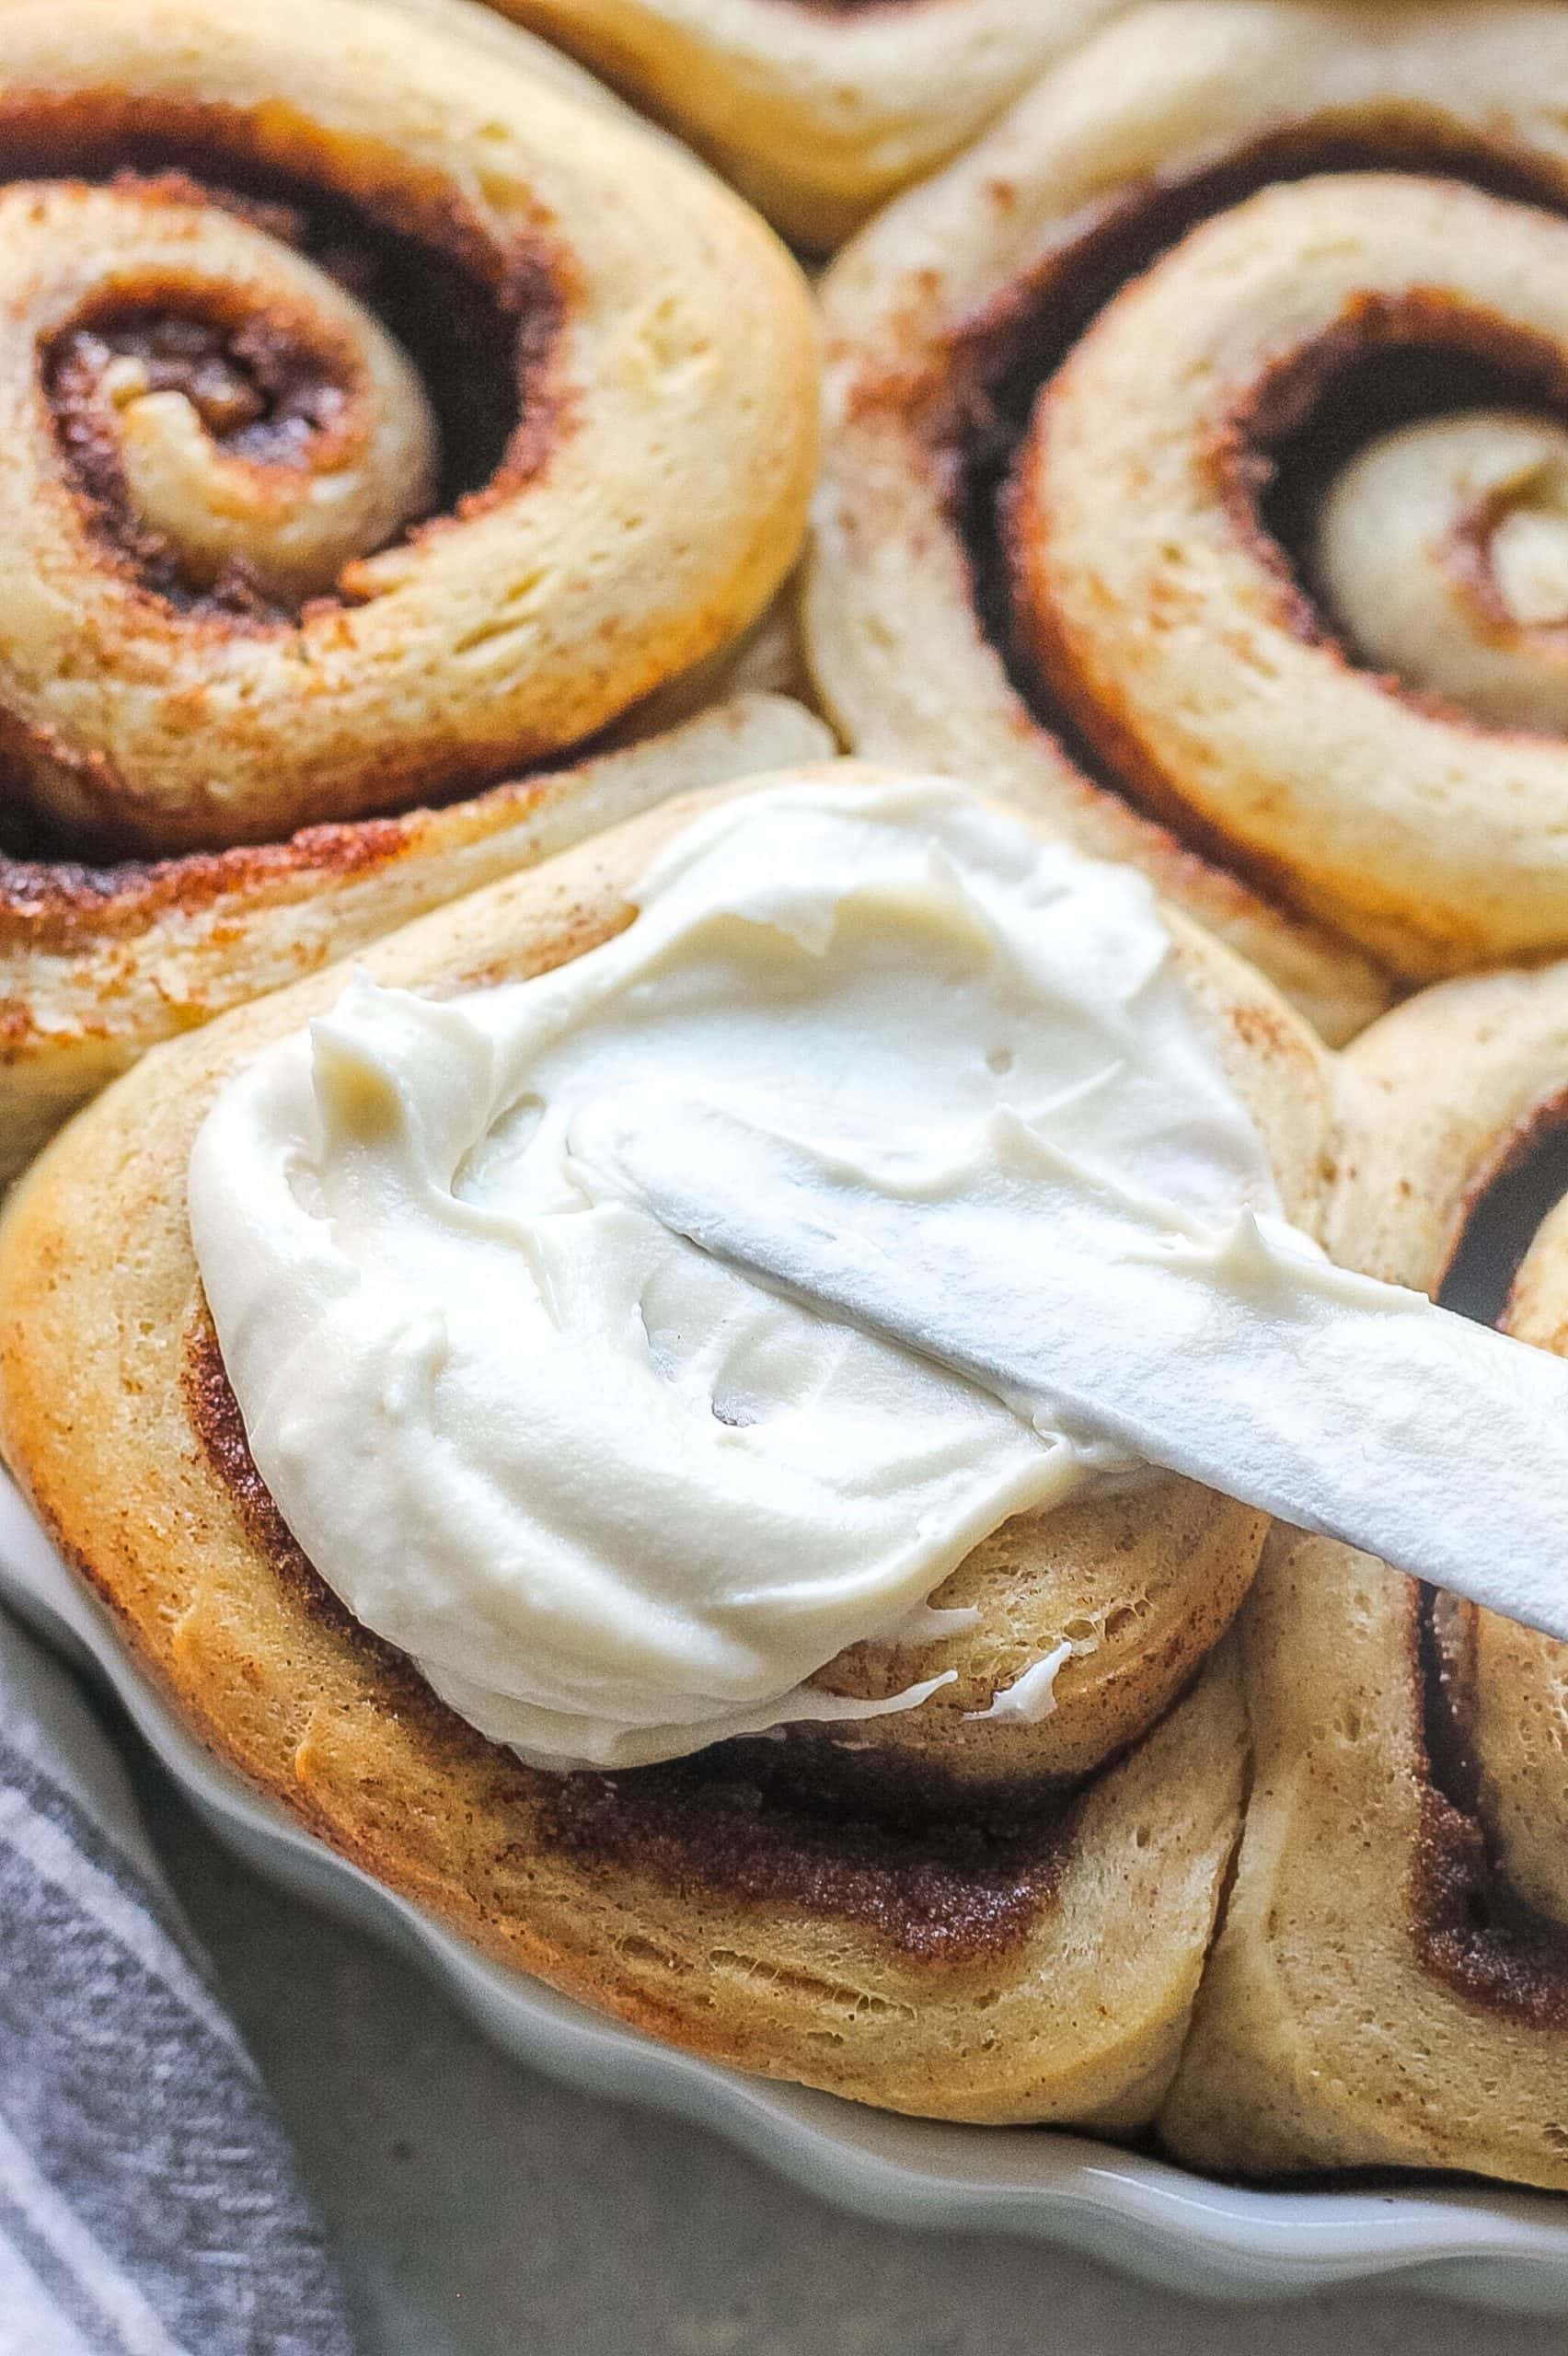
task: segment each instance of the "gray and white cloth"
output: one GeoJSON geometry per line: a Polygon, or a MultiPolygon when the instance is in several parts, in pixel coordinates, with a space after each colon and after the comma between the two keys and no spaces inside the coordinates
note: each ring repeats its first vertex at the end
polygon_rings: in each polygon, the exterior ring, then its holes
{"type": "Polygon", "coordinates": [[[0,1611],[0,2356],[351,2356],[352,2332],[315,2217],[298,2184],[283,2131],[211,1977],[185,1930],[140,1823],[122,1765],[72,1678],[0,1611]]]}

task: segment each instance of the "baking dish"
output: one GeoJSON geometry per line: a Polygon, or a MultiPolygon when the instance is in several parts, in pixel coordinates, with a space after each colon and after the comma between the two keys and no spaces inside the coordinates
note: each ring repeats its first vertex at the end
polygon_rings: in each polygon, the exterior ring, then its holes
{"type": "Polygon", "coordinates": [[[515,2057],[594,2094],[645,2103],[712,2128],[826,2200],[886,2223],[929,2229],[1003,2233],[1081,2250],[1143,2280],[1193,2295],[1264,2300],[1355,2281],[1389,2281],[1502,2311],[1568,2316],[1568,2203],[1547,2195],[1455,2185],[1274,2190],[1228,2185],[1089,2138],[1036,2129],[971,2129],[894,2116],[706,2063],[602,2018],[518,1973],[496,1965],[307,1834],[208,1754],[185,1730],[125,1651],[107,1612],[63,1565],[15,1487],[0,1474],[0,1597],[109,1685],[181,1791],[213,1832],[261,1874],[412,1955],[481,2030],[515,2057]]]}

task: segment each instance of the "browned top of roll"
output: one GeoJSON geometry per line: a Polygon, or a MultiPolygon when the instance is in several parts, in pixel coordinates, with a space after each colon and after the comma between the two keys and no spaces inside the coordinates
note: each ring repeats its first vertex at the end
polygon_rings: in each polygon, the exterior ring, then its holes
{"type": "Polygon", "coordinates": [[[1052,74],[949,173],[893,206],[828,273],[830,447],[808,622],[813,668],[853,745],[881,757],[925,750],[1043,811],[1086,849],[1135,859],[1273,975],[1334,1039],[1351,1034],[1399,985],[1568,942],[1568,312],[1562,308],[1568,190],[1557,125],[1568,87],[1568,22],[1539,0],[1414,8],[1293,0],[1183,0],[1132,15],[1052,74]]]}
{"type": "Polygon", "coordinates": [[[758,610],[794,555],[813,459],[813,330],[800,276],[758,222],[671,145],[536,77],[442,23],[334,0],[236,12],[212,0],[17,0],[0,17],[0,745],[7,797],[44,846],[98,856],[267,840],[302,825],[451,794],[557,754],[729,639],[758,610]]]}

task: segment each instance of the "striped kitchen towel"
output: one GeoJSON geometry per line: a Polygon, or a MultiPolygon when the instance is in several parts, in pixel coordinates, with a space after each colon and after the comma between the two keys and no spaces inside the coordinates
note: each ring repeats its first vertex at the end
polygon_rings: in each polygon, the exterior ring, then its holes
{"type": "Polygon", "coordinates": [[[63,1669],[0,1611],[0,2356],[350,2356],[352,2335],[315,2219],[298,2186],[282,2129],[212,1981],[180,1922],[141,1827],[123,1771],[86,1703],[63,1669]]]}

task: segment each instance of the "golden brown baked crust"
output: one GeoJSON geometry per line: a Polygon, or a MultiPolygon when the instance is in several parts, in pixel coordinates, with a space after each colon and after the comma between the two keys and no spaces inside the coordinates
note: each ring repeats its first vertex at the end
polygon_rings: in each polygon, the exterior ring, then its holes
{"type": "Polygon", "coordinates": [[[686,134],[793,240],[820,250],[836,244],[890,194],[953,155],[1027,82],[1113,16],[1123,0],[492,0],[492,5],[571,50],[686,134]]]}
{"type": "MultiPolygon", "coordinates": [[[[806,610],[808,652],[828,710],[859,752],[935,762],[1016,798],[1090,850],[1134,860],[1263,968],[1337,1041],[1375,1014],[1391,987],[1568,943],[1568,757],[1562,742],[1415,695],[1358,661],[1343,619],[1310,593],[1321,494],[1365,440],[1431,407],[1559,405],[1568,375],[1568,180],[1559,127],[1568,87],[1568,17],[1530,0],[1412,7],[1381,0],[1180,0],[1124,17],[1051,73],[950,170],[887,208],[825,277],[829,447],[806,610]]],[[[1516,629],[1491,560],[1497,528],[1537,479],[1525,464],[1452,514],[1444,621],[1464,651],[1533,635],[1531,676],[1565,680],[1561,622],[1516,629]]],[[[1420,682],[1462,694],[1474,665],[1445,657],[1420,682]]]]}
{"type": "Polygon", "coordinates": [[[813,461],[813,330],[800,275],[755,216],[676,150],[429,19],[344,0],[287,0],[254,12],[191,0],[13,0],[0,16],[0,156],[16,183],[0,196],[1,701],[14,793],[83,847],[210,848],[472,787],[581,740],[751,621],[792,560],[813,461]]]}
{"type": "MultiPolygon", "coordinates": [[[[1453,2168],[1568,2189],[1568,1647],[1431,1595],[1346,1548],[1278,1530],[1242,1619],[1254,1775],[1234,1888],[1161,2131],[1179,2154],[1197,2165],[1252,2173],[1375,2164],[1453,2168]]],[[[1390,1279],[1428,1288],[1442,1280],[1473,1204],[1499,1169],[1568,1105],[1568,965],[1452,983],[1422,995],[1365,1034],[1345,1057],[1340,1178],[1331,1200],[1328,1239],[1336,1259],[1390,1279]]],[[[1516,1279],[1505,1322],[1522,1338],[1559,1350],[1568,1345],[1568,1207],[1560,1206],[1543,1227],[1516,1279]]]]}
{"type": "MultiPolygon", "coordinates": [[[[952,1657],[964,1697],[982,1698],[1055,1642],[1075,1611],[1100,1644],[1063,1671],[1057,1715],[1038,1727],[964,1727],[954,1710],[861,1753],[806,1740],[725,1747],[692,1763],[616,1777],[531,1773],[460,1725],[403,1665],[348,1620],[289,1542],[252,1469],[203,1311],[186,1225],[183,1174],[193,1129],[226,1073],[333,998],[340,977],[326,973],[156,1050],[55,1141],[14,1193],[0,1236],[0,1424],[6,1454],[66,1553],[112,1605],[135,1650],[213,1747],[341,1849],[498,1954],[689,2048],[897,2108],[970,2119],[1068,2119],[1124,2127],[1148,2118],[1173,2068],[1238,1822],[1243,1746],[1231,1658],[1219,1635],[1251,1572],[1262,1533],[1257,1515],[1170,1481],[1152,1481],[1135,1517],[1124,1499],[1009,1527],[953,1575],[943,1599],[974,1596],[984,1624],[952,1657]]],[[[627,888],[690,805],[671,804],[444,908],[370,948],[362,962],[379,979],[440,990],[541,970],[589,947],[625,919],[627,888]]],[[[1320,1196],[1323,1057],[1268,988],[1193,929],[1181,929],[1179,951],[1219,1051],[1268,1136],[1292,1209],[1311,1224],[1320,1196]]],[[[899,1670],[866,1654],[834,1664],[832,1681],[862,1692],[899,1670]]]]}
{"type": "Polygon", "coordinates": [[[770,695],[734,698],[660,735],[437,809],[309,828],[282,842],[103,868],[0,858],[0,1185],[14,1176],[70,1111],[156,1045],[355,950],[430,908],[679,792],[829,753],[828,731],[796,703],[770,695]]]}
{"type": "Polygon", "coordinates": [[[0,12],[0,1174],[6,1180],[64,1113],[151,1044],[313,967],[450,895],[669,791],[829,749],[804,715],[755,706],[639,757],[596,756],[681,720],[729,691],[777,623],[755,619],[795,555],[813,459],[815,390],[811,312],[798,271],[745,208],[567,59],[467,0],[285,0],[261,10],[193,0],[8,0],[0,12]],[[592,730],[594,756],[545,783],[536,775],[592,730]],[[652,206],[663,226],[652,252],[639,223],[652,206]]]}

